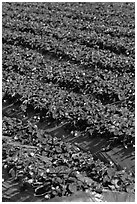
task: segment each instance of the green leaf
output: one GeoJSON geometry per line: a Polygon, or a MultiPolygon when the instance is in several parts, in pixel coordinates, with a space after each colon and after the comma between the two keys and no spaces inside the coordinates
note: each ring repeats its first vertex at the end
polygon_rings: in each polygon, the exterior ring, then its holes
{"type": "Polygon", "coordinates": [[[13,179],[14,177],[15,179],[16,174],[14,169],[12,169],[14,168],[10,169],[9,173],[13,179]]]}
{"type": "Polygon", "coordinates": [[[77,188],[76,184],[69,184],[68,190],[69,189],[71,193],[73,193],[77,192],[77,188]]]}
{"type": "Polygon", "coordinates": [[[115,169],[113,168],[108,168],[107,172],[107,176],[108,175],[111,180],[112,178],[115,174],[115,169]]]}

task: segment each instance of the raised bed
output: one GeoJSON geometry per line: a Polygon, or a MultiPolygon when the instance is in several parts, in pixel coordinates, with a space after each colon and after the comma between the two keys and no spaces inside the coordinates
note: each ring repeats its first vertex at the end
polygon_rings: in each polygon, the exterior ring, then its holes
{"type": "MultiPolygon", "coordinates": [[[[115,157],[112,159],[111,155],[107,154],[110,152],[101,152],[101,147],[102,149],[104,142],[104,138],[102,141],[98,142],[100,138],[96,139],[92,139],[88,137],[84,139],[85,138],[79,137],[75,137],[73,136],[65,130],[65,126],[69,124],[66,123],[59,126],[56,126],[52,125],[52,127],[43,122],[44,123],[39,123],[37,124],[41,131],[45,131],[49,134],[50,134],[54,137],[61,138],[61,140],[65,142],[69,142],[72,144],[74,144],[81,149],[82,152],[88,152],[90,151],[95,159],[99,159],[109,165],[113,163],[115,170],[115,171],[120,170],[121,170],[125,167],[127,167],[126,165],[121,165],[121,163],[117,163],[115,157]],[[99,152],[99,148],[100,146],[100,150],[99,152]]],[[[48,202],[67,202],[75,201],[80,202],[78,201],[86,202],[111,201],[124,201],[122,202],[129,201],[134,201],[134,194],[130,193],[129,194],[125,192],[113,192],[106,190],[106,192],[103,190],[101,194],[95,193],[92,191],[80,192],[73,193],[73,195],[69,197],[60,197],[62,198],[57,197],[50,200],[48,200],[48,202]]],[[[6,202],[18,202],[16,201],[23,202],[30,202],[28,201],[35,202],[47,202],[45,198],[34,197],[34,190],[28,188],[24,191],[20,193],[20,187],[22,184],[15,181],[11,178],[9,178],[5,170],[3,170],[3,176],[4,180],[3,185],[3,201],[6,202]]],[[[19,143],[11,140],[9,136],[3,136],[3,139],[8,141],[9,146],[10,144],[15,147],[20,145],[19,143]]],[[[13,107],[8,105],[7,108],[4,105],[3,112],[3,116],[9,114],[13,107]]],[[[36,146],[23,145],[22,148],[26,148],[30,150],[34,150],[36,146]]],[[[24,121],[31,120],[29,119],[33,118],[33,113],[31,113],[29,118],[24,118],[24,121]]],[[[20,115],[16,113],[16,117],[20,118],[22,114],[20,112],[20,115]]],[[[15,112],[12,116],[12,117],[15,116],[15,112]]],[[[135,171],[132,168],[133,172],[135,171]]],[[[129,170],[128,168],[126,169],[129,170]]]]}

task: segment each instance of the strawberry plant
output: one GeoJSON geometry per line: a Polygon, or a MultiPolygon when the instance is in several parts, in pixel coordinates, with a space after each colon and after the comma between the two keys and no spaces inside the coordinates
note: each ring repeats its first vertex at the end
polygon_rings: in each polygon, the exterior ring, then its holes
{"type": "Polygon", "coordinates": [[[122,3],[106,3],[70,2],[60,3],[44,2],[40,3],[35,2],[31,3],[5,2],[2,6],[2,28],[3,26],[2,39],[3,46],[2,53],[2,101],[4,105],[15,106],[11,110],[12,118],[9,113],[4,116],[6,108],[3,111],[3,162],[7,169],[9,176],[22,181],[21,190],[31,187],[34,191],[35,196],[44,196],[48,199],[55,196],[60,196],[69,195],[78,190],[86,190],[86,188],[90,188],[99,192],[104,188],[121,191],[132,191],[130,184],[131,177],[124,172],[120,172],[115,175],[115,170],[103,164],[99,161],[92,160],[92,155],[89,155],[91,159],[82,153],[72,150],[69,145],[53,139],[50,135],[46,135],[38,130],[36,123],[59,124],[67,123],[66,130],[75,137],[83,136],[98,137],[104,137],[108,140],[101,151],[108,151],[118,145],[122,145],[125,149],[135,147],[135,26],[134,3],[130,2],[122,3]],[[21,153],[21,147],[33,146],[36,151],[28,152],[28,149],[21,153]],[[33,125],[28,120],[25,124],[25,118],[29,117],[30,112],[34,114],[33,125]],[[8,145],[7,139],[14,143],[19,143],[18,147],[8,145]],[[38,170],[35,164],[35,160],[39,168],[38,170]],[[21,113],[18,120],[18,112],[21,113]],[[26,167],[24,171],[22,169],[26,167]]]}

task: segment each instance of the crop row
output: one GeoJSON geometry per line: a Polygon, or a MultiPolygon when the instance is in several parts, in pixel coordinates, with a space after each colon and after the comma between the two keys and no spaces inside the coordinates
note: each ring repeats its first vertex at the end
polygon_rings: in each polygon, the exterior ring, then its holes
{"type": "Polygon", "coordinates": [[[13,21],[11,18],[10,20],[8,15],[8,19],[4,18],[3,23],[3,27],[9,29],[24,32],[29,32],[35,35],[46,35],[56,39],[60,41],[67,41],[78,42],[79,45],[86,45],[87,47],[94,48],[98,47],[100,49],[104,49],[109,50],[117,54],[122,54],[126,56],[130,56],[134,57],[134,46],[135,42],[134,35],[132,38],[126,37],[115,37],[115,38],[108,35],[109,31],[107,28],[105,32],[107,34],[101,33],[97,33],[94,31],[82,31],[76,28],[71,30],[71,31],[67,28],[62,26],[57,29],[47,25],[46,22],[42,23],[36,21],[32,21],[28,22],[29,21],[23,22],[25,21],[19,20],[13,21]]]}
{"type": "Polygon", "coordinates": [[[87,189],[101,193],[105,189],[134,193],[134,177],[131,172],[121,171],[116,171],[114,163],[105,164],[98,160],[96,161],[90,153],[84,153],[77,147],[53,137],[37,127],[37,122],[43,122],[49,124],[66,124],[67,131],[75,137],[82,136],[96,137],[98,136],[107,138],[107,143],[101,151],[105,151],[109,150],[115,146],[121,144],[126,148],[135,146],[135,46],[134,3],[57,3],[26,3],[3,3],[3,29],[2,40],[3,44],[2,67],[3,71],[2,78],[3,82],[2,91],[2,102],[17,106],[17,110],[11,106],[12,117],[9,113],[8,117],[3,116],[2,126],[3,142],[2,154],[3,166],[4,172],[15,181],[19,182],[20,190],[33,189],[34,196],[44,196],[48,199],[58,196],[68,196],[80,190],[84,191],[87,189]],[[21,113],[20,120],[17,115],[18,111],[21,113]],[[30,119],[30,112],[34,114],[30,119]]]}
{"type": "MultiPolygon", "coordinates": [[[[93,23],[89,23],[89,17],[93,17],[87,5],[83,8],[81,4],[65,4],[21,4],[15,3],[10,7],[11,4],[4,4],[3,21],[3,81],[3,95],[8,97],[15,98],[18,96],[22,109],[26,112],[27,107],[31,106],[43,113],[43,117],[48,117],[57,120],[69,120],[76,129],[88,129],[91,135],[118,135],[121,140],[132,141],[131,144],[134,144],[134,77],[135,73],[134,54],[134,30],[133,21],[134,19],[133,10],[131,12],[131,23],[127,17],[126,23],[131,35],[127,37],[124,35],[120,38],[112,34],[117,25],[125,27],[124,21],[114,20],[109,19],[114,27],[110,35],[106,21],[101,35],[99,31],[94,32],[91,28],[97,19],[93,19],[93,23]],[[74,10],[79,10],[72,17],[69,15],[72,11],[72,5],[74,5],[74,10]],[[14,21],[16,13],[18,20],[14,21]],[[64,12],[62,13],[60,8],[64,8],[64,12]],[[66,6],[71,5],[71,10],[66,6]],[[5,13],[9,8],[8,15],[5,13]],[[22,8],[26,11],[21,13],[22,8]],[[45,14],[43,20],[40,18],[45,14]],[[37,18],[34,14],[38,13],[37,18]],[[31,12],[34,7],[34,13],[31,12]],[[61,20],[59,15],[63,16],[61,20]],[[72,24],[75,20],[75,25],[72,24]],[[80,30],[78,25],[81,26],[80,30]]],[[[124,19],[129,15],[126,11],[130,6],[133,9],[134,4],[102,4],[101,8],[105,8],[109,7],[111,18],[116,13],[119,20],[119,14],[124,19]],[[119,13],[117,13],[116,8],[120,5],[119,13]],[[125,12],[122,14],[124,7],[125,12]]],[[[99,5],[94,5],[91,4],[97,13],[101,11],[99,5]]],[[[103,26],[97,27],[97,29],[102,29],[103,26]]]]}
{"type": "Polygon", "coordinates": [[[32,125],[29,121],[25,124],[20,120],[14,118],[4,117],[3,120],[3,150],[2,154],[3,160],[3,167],[7,173],[10,178],[19,182],[20,190],[33,189],[35,196],[42,196],[49,195],[47,199],[57,196],[66,196],[70,195],[78,190],[84,191],[87,189],[97,192],[101,193],[105,189],[109,189],[119,191],[123,191],[130,192],[134,193],[134,175],[130,172],[126,172],[125,170],[117,171],[113,163],[105,164],[99,160],[94,159],[91,153],[84,153],[77,147],[68,143],[61,141],[61,139],[54,138],[46,133],[38,130],[37,125],[32,125]],[[9,143],[6,138],[11,138],[9,143]],[[11,144],[16,141],[16,146],[11,144]]]}
{"type": "Polygon", "coordinates": [[[31,77],[27,76],[22,76],[18,74],[13,73],[7,74],[9,75],[3,84],[3,92],[5,93],[3,99],[6,99],[6,95],[8,97],[15,98],[21,101],[21,106],[22,110],[26,113],[28,106],[32,106],[34,110],[37,110],[40,114],[41,119],[46,117],[48,120],[67,121],[71,123],[73,128],[74,129],[82,131],[87,129],[91,136],[101,135],[107,137],[112,137],[117,140],[128,144],[129,145],[134,145],[134,124],[134,108],[131,106],[134,105],[134,96],[125,101],[121,104],[104,105],[98,100],[92,96],[89,98],[84,95],[77,94],[63,90],[55,84],[51,83],[43,83],[38,81],[35,76],[31,77]]]}
{"type": "Polygon", "coordinates": [[[45,54],[49,52],[56,56],[65,60],[73,62],[82,66],[83,67],[87,68],[94,69],[97,67],[101,69],[107,69],[120,72],[134,72],[135,68],[134,67],[134,59],[132,58],[114,54],[107,50],[94,49],[88,47],[84,45],[78,46],[80,45],[76,43],[72,44],[71,42],[61,42],[56,39],[51,37],[45,36],[34,35],[30,33],[16,31],[12,32],[8,29],[4,29],[3,34],[3,43],[6,43],[12,45],[27,47],[27,48],[37,50],[45,54]]]}
{"type": "MultiPolygon", "coordinates": [[[[38,80],[47,83],[51,82],[66,90],[71,91],[78,93],[85,94],[88,98],[90,93],[95,97],[101,100],[102,103],[110,103],[120,101],[133,95],[134,93],[134,77],[130,73],[128,74],[126,73],[122,75],[115,74],[110,71],[97,69],[93,71],[83,70],[76,65],[72,65],[72,64],[68,62],[64,62],[56,60],[52,60],[52,62],[45,57],[41,54],[32,50],[25,49],[14,46],[9,46],[3,45],[3,71],[13,71],[18,73],[22,75],[29,75],[30,77],[35,74],[37,76],[38,80]]],[[[6,75],[4,78],[6,79],[6,75]]]]}
{"type": "MultiPolygon", "coordinates": [[[[88,48],[96,47],[95,48],[110,50],[110,51],[118,54],[122,53],[128,56],[132,53],[132,58],[134,58],[134,30],[130,26],[129,30],[133,35],[131,38],[127,37],[126,38],[112,37],[108,36],[109,32],[111,32],[111,28],[109,29],[103,25],[104,32],[108,35],[102,35],[103,31],[95,32],[94,28],[87,31],[86,29],[79,29],[79,27],[81,20],[77,21],[75,18],[75,21],[78,25],[73,28],[74,22],[71,22],[69,27],[66,26],[65,20],[68,21],[68,19],[62,20],[60,23],[60,16],[57,15],[61,13],[63,17],[66,14],[61,12],[61,9],[59,6],[62,7],[62,4],[58,6],[53,4],[49,4],[49,8],[47,3],[45,7],[45,5],[40,5],[43,15],[43,8],[44,10],[44,17],[38,9],[39,5],[38,4],[36,9],[34,3],[34,9],[33,6],[28,4],[28,8],[24,3],[24,9],[28,9],[26,14],[21,15],[19,11],[20,5],[14,7],[18,10],[14,12],[17,13],[20,18],[13,21],[14,15],[11,17],[9,12],[7,17],[4,16],[3,23],[3,28],[7,28],[23,32],[27,32],[37,35],[35,36],[40,36],[44,35],[48,36],[47,40],[53,41],[53,44],[58,44],[58,39],[59,41],[59,47],[64,45],[63,49],[67,48],[67,52],[70,56],[74,52],[71,48],[71,43],[75,42],[75,47],[74,59],[84,48],[86,53],[90,51],[88,48]],[[57,18],[53,18],[50,10],[52,6],[53,8],[52,14],[54,14],[54,9],[59,12],[55,13],[56,17],[57,18]],[[35,9],[38,14],[37,17],[34,17],[35,9]],[[31,17],[32,14],[32,18],[24,20],[24,17],[31,17]],[[59,24],[57,28],[54,24],[57,21],[59,24]],[[68,40],[72,41],[69,46],[68,40]],[[82,49],[76,48],[80,45],[82,49]],[[30,10],[29,16],[28,14],[29,8],[30,10]],[[63,39],[63,43],[60,42],[63,39]],[[76,45],[78,40],[78,46],[76,45]]],[[[65,13],[67,11],[67,6],[65,6],[65,13]]],[[[119,5],[123,8],[125,5],[119,5]]],[[[80,53],[79,60],[82,56],[80,53]]],[[[82,13],[81,17],[85,14],[82,13]]],[[[78,5],[76,3],[76,9],[78,5]]],[[[95,23],[94,27],[97,24],[95,23]]],[[[85,57],[88,59],[88,56],[85,57]]],[[[85,21],[81,23],[85,23],[85,21]]],[[[90,17],[91,19],[91,12],[90,17]]],[[[6,10],[5,13],[6,16],[6,10]]],[[[125,32],[128,33],[128,31],[125,32]]],[[[96,56],[96,50],[95,53],[96,56]]],[[[12,9],[13,10],[14,6],[12,9]]]]}
{"type": "Polygon", "coordinates": [[[30,21],[36,21],[50,23],[55,26],[65,25],[66,27],[73,26],[73,25],[77,28],[83,28],[80,30],[87,30],[92,29],[102,33],[109,24],[110,32],[115,36],[124,34],[126,36],[130,37],[131,31],[135,27],[134,22],[135,17],[134,12],[134,3],[118,3],[106,4],[100,3],[94,4],[85,2],[85,4],[81,3],[68,3],[52,3],[26,3],[28,4],[22,3],[11,3],[13,4],[7,3],[3,4],[3,13],[4,17],[8,15],[8,16],[12,18],[17,17],[15,18],[30,21]],[[100,25],[100,15],[102,22],[103,26],[100,25]],[[113,28],[117,27],[117,30],[113,29],[113,28]],[[63,18],[60,20],[60,16],[63,18]],[[99,26],[99,31],[98,29],[99,26]]]}

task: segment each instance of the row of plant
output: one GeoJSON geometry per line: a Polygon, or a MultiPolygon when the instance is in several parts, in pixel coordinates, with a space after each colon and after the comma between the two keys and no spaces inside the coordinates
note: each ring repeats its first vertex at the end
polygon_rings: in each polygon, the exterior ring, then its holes
{"type": "Polygon", "coordinates": [[[118,171],[117,172],[113,163],[109,164],[105,164],[99,160],[95,160],[91,154],[82,152],[79,148],[74,145],[64,142],[57,138],[54,138],[43,131],[38,130],[37,125],[32,125],[29,121],[25,124],[20,120],[15,118],[3,117],[3,150],[2,154],[3,158],[3,168],[6,173],[14,180],[18,181],[20,186],[20,190],[23,191],[32,188],[35,196],[45,196],[46,200],[52,198],[56,196],[67,196],[72,194],[79,190],[84,191],[87,189],[100,193],[104,190],[108,190],[125,191],[130,193],[134,193],[134,176],[131,172],[127,172],[124,170],[118,171]]]}
{"type": "Polygon", "coordinates": [[[28,107],[32,106],[32,109],[40,113],[41,119],[57,120],[58,121],[66,120],[72,124],[72,129],[83,131],[81,130],[88,130],[91,136],[96,135],[103,135],[106,137],[113,137],[114,140],[124,142],[125,147],[127,147],[127,144],[133,146],[135,141],[134,140],[135,135],[134,134],[134,95],[126,100],[121,101],[117,104],[110,104],[102,105],[101,101],[93,96],[87,97],[87,95],[80,95],[66,90],[62,90],[58,85],[51,83],[43,83],[37,80],[35,75],[32,77],[27,76],[27,77],[19,75],[20,74],[10,73],[10,75],[6,72],[7,77],[6,82],[3,82],[3,90],[4,94],[3,99],[4,100],[11,98],[11,101],[18,101],[21,107],[25,114],[27,114],[28,107]]]}
{"type": "Polygon", "coordinates": [[[126,98],[127,99],[134,95],[135,90],[134,85],[134,76],[126,73],[122,75],[115,74],[110,71],[106,70],[101,70],[97,69],[93,71],[84,70],[84,71],[77,66],[73,65],[68,62],[64,62],[55,60],[51,60],[46,58],[41,54],[33,51],[33,50],[24,49],[19,47],[14,46],[4,45],[3,48],[3,70],[3,74],[5,81],[8,76],[7,72],[12,71],[19,73],[21,75],[27,75],[31,77],[36,74],[38,80],[47,83],[51,82],[66,90],[75,92],[76,93],[80,93],[90,97],[90,94],[99,99],[103,104],[108,103],[117,102],[115,101],[120,101],[126,98]]]}
{"type": "Polygon", "coordinates": [[[13,22],[12,17],[10,20],[8,15],[8,18],[4,18],[3,21],[3,28],[24,32],[28,32],[33,34],[36,35],[46,35],[56,39],[60,41],[64,40],[68,42],[68,41],[77,42],[82,45],[86,45],[87,47],[94,48],[104,49],[109,50],[117,54],[122,54],[127,56],[134,57],[134,46],[135,42],[134,33],[132,37],[115,37],[115,38],[108,35],[109,33],[108,26],[106,29],[105,34],[103,33],[96,33],[96,32],[92,30],[88,31],[84,30],[82,31],[79,29],[74,28],[69,31],[71,29],[62,26],[57,29],[47,25],[45,21],[43,23],[37,22],[37,19],[32,21],[22,21],[22,19],[14,21],[13,22]]]}
{"type": "MultiPolygon", "coordinates": [[[[109,56],[105,62],[104,52],[108,55],[108,51],[98,50],[90,49],[77,43],[72,46],[72,42],[65,44],[65,42],[59,44],[56,33],[53,32],[51,36],[45,36],[45,44],[39,35],[34,35],[30,33],[16,31],[12,33],[12,31],[8,29],[4,29],[3,40],[4,43],[13,44],[33,49],[32,51],[25,53],[25,60],[24,58],[22,50],[18,49],[14,46],[12,47],[10,56],[6,54],[7,50],[9,46],[8,45],[4,54],[3,66],[6,71],[3,74],[5,82],[5,85],[3,90],[11,96],[15,96],[16,92],[21,95],[22,101],[29,105],[33,106],[37,109],[49,108],[49,102],[50,98],[55,99],[55,94],[59,93],[60,99],[57,99],[57,101],[63,98],[67,94],[72,91],[78,93],[84,93],[83,99],[82,110],[77,112],[76,116],[83,114],[93,106],[89,105],[86,109],[85,104],[91,102],[95,96],[99,100],[98,105],[102,111],[103,104],[111,103],[124,102],[127,111],[131,109],[129,113],[131,116],[134,109],[134,60],[130,57],[120,57],[116,59],[115,55],[109,52],[109,56]],[[68,62],[64,70],[64,65],[66,60],[75,62],[83,66],[89,67],[89,64],[94,69],[94,73],[90,72],[77,69],[75,65],[73,65],[68,62]],[[57,64],[57,60],[49,66],[42,55],[50,53],[52,58],[56,59],[58,58],[63,58],[65,62],[57,64]],[[129,71],[129,74],[124,73],[123,76],[119,76],[119,73],[114,75],[113,72],[106,70],[111,68],[115,68],[115,63],[117,69],[122,72],[129,71]],[[7,71],[8,70],[17,72],[23,76],[17,75],[17,79],[12,73],[12,80],[7,71]],[[33,54],[33,58],[30,56],[34,49],[39,50],[42,54],[38,54],[39,53],[33,54]],[[47,92],[43,94],[45,87],[45,83],[51,83],[46,85],[47,92]],[[37,92],[41,86],[40,98],[37,92]],[[24,78],[26,73],[29,77],[25,81],[24,78]],[[21,80],[23,80],[23,85],[19,86],[21,80]],[[14,85],[10,91],[10,83],[14,85]],[[34,91],[31,90],[30,86],[34,86],[34,91]],[[107,68],[104,70],[100,70],[100,68],[107,68]],[[17,50],[12,53],[13,49],[17,50]],[[80,51],[85,48],[83,52],[80,51]],[[119,59],[123,61],[118,62],[119,59]],[[40,78],[37,81],[36,78],[40,78]],[[128,100],[129,104],[126,104],[128,100]],[[113,55],[114,62],[112,59],[113,55]],[[18,89],[21,88],[21,91],[18,89]],[[65,90],[67,89],[65,94],[65,90]],[[46,97],[50,95],[50,97],[46,97]]],[[[58,111],[58,101],[56,106],[56,111],[52,112],[53,118],[58,118],[62,119],[64,117],[64,113],[63,109],[66,110],[66,107],[76,104],[80,97],[74,94],[73,104],[61,105],[61,111],[58,111]]],[[[87,120],[87,115],[82,118],[82,122],[87,120]]],[[[76,124],[76,117],[71,117],[74,119],[73,123],[76,124]]],[[[22,105],[23,109],[26,110],[27,105],[22,105]]]]}
{"type": "MultiPolygon", "coordinates": [[[[124,34],[125,36],[129,34],[130,36],[130,30],[126,30],[126,33],[124,29],[128,29],[127,26],[131,29],[135,27],[134,22],[135,17],[134,14],[134,3],[117,3],[107,4],[99,3],[95,4],[89,3],[81,3],[83,2],[75,3],[51,3],[45,2],[47,3],[22,3],[3,3],[3,15],[7,17],[7,14],[12,17],[16,16],[18,19],[29,20],[33,21],[36,20],[38,21],[41,17],[40,21],[43,22],[47,22],[48,19],[48,24],[52,22],[55,26],[57,22],[59,26],[59,23],[60,22],[64,23],[64,25],[69,26],[69,24],[65,24],[65,21],[70,22],[75,26],[77,27],[77,28],[82,26],[84,29],[95,29],[93,28],[97,29],[99,27],[98,26],[103,29],[104,29],[100,24],[100,15],[104,25],[108,27],[108,25],[113,27],[114,25],[115,24],[120,32],[114,32],[115,36],[124,34]],[[64,21],[60,20],[60,14],[63,18],[64,16],[64,21]],[[84,28],[84,24],[85,24],[85,28],[84,28]],[[44,16],[45,18],[42,17],[44,16]]],[[[103,31],[102,29],[101,32],[103,31]]]]}
{"type": "Polygon", "coordinates": [[[120,56],[122,55],[117,55],[107,50],[102,50],[98,49],[90,48],[85,45],[80,45],[77,43],[67,42],[66,40],[61,42],[55,38],[44,35],[45,36],[38,35],[34,35],[30,33],[26,32],[12,31],[8,29],[3,29],[3,43],[19,46],[28,47],[26,48],[37,50],[42,53],[45,54],[50,53],[54,56],[81,65],[81,67],[86,68],[95,69],[93,68],[97,67],[101,69],[107,69],[120,72],[134,72],[134,59],[130,57],[120,56]]]}
{"type": "Polygon", "coordinates": [[[3,33],[2,38],[3,46],[3,50],[2,101],[5,104],[15,104],[11,108],[13,119],[8,112],[8,118],[3,113],[2,130],[3,138],[2,159],[4,182],[9,178],[19,183],[20,191],[33,190],[35,196],[40,196],[49,199],[58,196],[68,196],[78,191],[84,191],[89,190],[100,194],[105,190],[133,193],[135,192],[135,179],[133,173],[129,172],[125,169],[118,171],[113,162],[105,164],[99,160],[95,160],[90,152],[85,153],[76,146],[61,140],[48,134],[43,130],[38,129],[38,125],[44,121],[44,124],[66,124],[66,129],[75,137],[88,135],[90,137],[103,137],[107,138],[107,142],[100,151],[105,151],[109,150],[115,146],[121,144],[126,148],[131,147],[135,147],[135,86],[134,82],[135,78],[135,52],[134,39],[135,35],[134,26],[134,3],[72,3],[49,3],[23,3],[12,3],[3,3],[3,33]],[[29,117],[29,112],[33,112],[33,116],[29,117]],[[18,112],[22,112],[19,117],[18,112]]]}
{"type": "MultiPolygon", "coordinates": [[[[52,57],[56,59],[59,57],[65,60],[73,59],[67,54],[65,53],[58,52],[55,54],[56,49],[50,50],[49,47],[46,51],[42,49],[42,63],[40,57],[40,53],[37,58],[34,56],[36,63],[31,65],[29,64],[32,59],[29,54],[30,60],[20,59],[20,55],[17,48],[17,55],[15,55],[16,52],[13,53],[14,57],[12,55],[7,58],[7,55],[3,54],[6,56],[6,60],[4,60],[4,68],[13,70],[21,74],[26,73],[26,69],[30,68],[30,71],[32,67],[32,72],[28,73],[29,78],[23,82],[22,88],[19,86],[16,84],[20,84],[20,77],[21,76],[17,75],[16,83],[12,82],[11,75],[8,80],[9,73],[5,72],[4,75],[4,79],[8,81],[7,87],[10,87],[9,83],[13,83],[12,90],[6,88],[7,92],[12,96],[17,95],[14,93],[21,93],[22,103],[24,100],[26,105],[21,106],[25,111],[28,105],[34,106],[34,109],[39,109],[43,110],[43,107],[48,113],[49,105],[49,101],[52,96],[54,101],[55,97],[56,99],[55,94],[60,93],[56,96],[61,98],[57,100],[56,104],[54,107],[55,111],[49,111],[52,118],[57,119],[63,119],[65,114],[66,107],[79,103],[77,99],[77,95],[74,96],[73,103],[65,105],[58,105],[62,99],[62,95],[67,94],[71,91],[80,93],[84,93],[84,100],[81,106],[82,110],[79,111],[75,110],[76,114],[72,114],[73,117],[68,116],[70,121],[70,117],[73,121],[73,124],[78,127],[75,123],[79,124],[83,123],[85,128],[89,123],[91,126],[91,122],[84,122],[87,121],[87,115],[83,115],[92,107],[90,104],[88,108],[85,108],[85,104],[94,98],[89,95],[92,95],[98,99],[99,99],[99,104],[98,101],[99,111],[103,107],[100,101],[104,103],[113,103],[122,101],[133,110],[128,113],[134,116],[133,112],[134,110],[134,75],[133,68],[129,74],[125,74],[117,79],[118,75],[114,75],[111,71],[109,73],[106,69],[101,71],[96,67],[98,63],[96,61],[98,58],[98,54],[94,59],[92,55],[92,67],[94,67],[94,75],[92,71],[92,79],[91,77],[91,73],[87,75],[88,71],[83,72],[83,70],[76,70],[75,65],[73,71],[72,70],[71,64],[67,63],[71,69],[62,68],[62,62],[57,67],[57,61],[55,61],[55,67],[51,66],[49,70],[49,65],[45,66],[45,62],[43,59],[43,53],[53,53],[52,57]],[[38,93],[36,93],[42,85],[46,83],[50,83],[50,89],[48,84],[46,86],[47,92],[44,96],[46,95],[46,99],[42,96],[45,89],[45,87],[40,89],[41,91],[40,98],[38,93]],[[28,87],[34,86],[34,92],[29,88],[25,88],[28,87]],[[26,91],[29,95],[29,97],[23,96],[26,91]],[[82,119],[80,123],[77,117],[79,118],[79,114],[82,119]],[[40,69],[37,73],[37,64],[38,60],[38,66],[40,69]],[[42,80],[36,80],[37,76],[40,79],[42,75],[42,80]],[[12,64],[9,59],[13,59],[12,64]],[[59,87],[63,87],[64,90],[60,89],[59,87]],[[19,64],[23,64],[20,68],[19,64]],[[21,68],[21,72],[17,69],[21,68]],[[41,69],[45,70],[42,73],[41,69]],[[129,101],[128,105],[125,102],[129,101]],[[95,65],[93,62],[95,58],[95,65]],[[19,90],[19,87],[21,88],[22,91],[19,90]],[[50,94],[49,99],[47,96],[50,94]],[[54,53],[56,57],[53,57],[54,53]],[[19,62],[17,60],[19,56],[19,62]],[[65,90],[68,89],[65,94],[65,90]],[[85,103],[85,98],[87,99],[85,103]],[[68,73],[69,70],[70,76],[68,73]],[[32,100],[32,96],[34,96],[32,100]]],[[[24,45],[24,39],[22,43],[22,35],[26,38],[21,31],[20,33],[20,37],[16,31],[16,37],[12,39],[10,38],[12,34],[9,29],[8,37],[7,41],[3,41],[6,43],[13,44],[17,42],[24,47],[35,49],[39,49],[39,37],[34,35],[34,44],[30,43],[24,45]],[[37,48],[36,43],[38,43],[38,47],[37,48]]],[[[103,127],[100,127],[98,131],[93,130],[95,126],[94,124],[91,132],[99,133],[98,132],[102,133],[102,128],[104,133],[108,135],[108,130],[106,133],[106,128],[104,128],[104,120],[103,123],[103,127]]],[[[110,132],[118,132],[119,128],[116,127],[110,132]]],[[[87,62],[90,60],[90,54],[87,58],[87,62]]],[[[126,60],[127,66],[129,66],[129,62],[126,60]]],[[[70,114],[74,108],[70,108],[70,114]]],[[[134,123],[132,122],[132,129],[133,130],[134,123]]],[[[130,108],[126,107],[125,112],[130,108]]],[[[16,77],[12,75],[12,78],[16,79],[16,77]]],[[[134,136],[130,137],[134,141],[134,136]]],[[[53,43],[51,38],[51,47],[53,43]]],[[[100,68],[101,63],[97,66],[100,68]]],[[[74,47],[70,47],[72,51],[74,47]]],[[[132,67],[134,67],[134,63],[132,63],[132,67]]],[[[130,134],[134,133],[130,130],[130,134]]],[[[12,49],[16,48],[14,45],[12,49]]],[[[23,81],[25,76],[22,77],[23,81]]],[[[125,135],[124,138],[128,138],[125,135]]],[[[32,34],[27,34],[30,36],[32,34]]]]}

